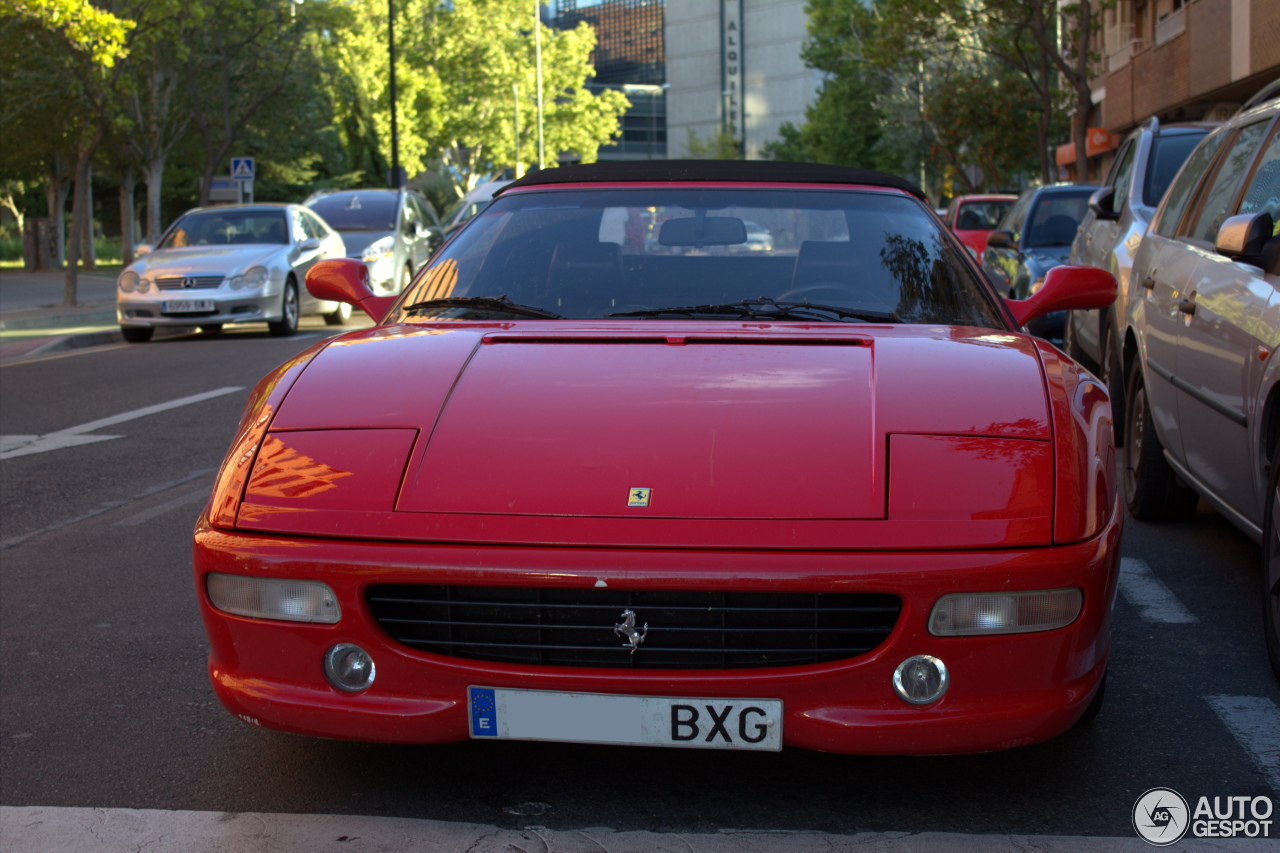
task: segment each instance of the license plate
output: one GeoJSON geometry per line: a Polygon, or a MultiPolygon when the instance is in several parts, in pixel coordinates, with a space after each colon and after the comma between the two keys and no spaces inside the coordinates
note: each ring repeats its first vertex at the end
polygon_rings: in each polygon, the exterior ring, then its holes
{"type": "Polygon", "coordinates": [[[170,300],[162,302],[161,310],[165,313],[179,313],[202,312],[214,310],[214,304],[212,300],[170,300]]]}
{"type": "Polygon", "coordinates": [[[782,744],[782,700],[772,699],[682,698],[520,690],[469,686],[470,737],[479,738],[608,744],[779,751],[782,744]]]}

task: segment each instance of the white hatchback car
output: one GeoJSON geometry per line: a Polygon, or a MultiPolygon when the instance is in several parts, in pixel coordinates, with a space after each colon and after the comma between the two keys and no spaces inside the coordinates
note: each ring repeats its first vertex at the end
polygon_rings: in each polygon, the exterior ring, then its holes
{"type": "Polygon", "coordinates": [[[300,314],[321,314],[328,323],[340,325],[350,316],[350,306],[313,299],[302,285],[307,271],[317,261],[346,256],[343,239],[315,214],[298,205],[260,204],[192,209],[172,224],[157,246],[120,272],[117,289],[117,317],[125,340],[136,343],[149,341],[158,326],[198,326],[205,332],[218,332],[224,324],[266,321],[273,336],[289,336],[296,332],[300,314]]]}

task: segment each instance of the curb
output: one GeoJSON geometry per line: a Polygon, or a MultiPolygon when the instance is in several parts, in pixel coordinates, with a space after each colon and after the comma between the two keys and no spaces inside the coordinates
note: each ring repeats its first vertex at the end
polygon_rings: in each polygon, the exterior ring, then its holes
{"type": "Polygon", "coordinates": [[[117,320],[116,312],[113,306],[111,309],[104,309],[71,313],[0,317],[0,331],[23,330],[37,328],[58,328],[115,324],[117,320]]]}
{"type": "Polygon", "coordinates": [[[38,345],[9,357],[0,357],[0,364],[12,364],[55,353],[83,348],[121,343],[124,338],[117,327],[116,329],[50,337],[38,345]]]}

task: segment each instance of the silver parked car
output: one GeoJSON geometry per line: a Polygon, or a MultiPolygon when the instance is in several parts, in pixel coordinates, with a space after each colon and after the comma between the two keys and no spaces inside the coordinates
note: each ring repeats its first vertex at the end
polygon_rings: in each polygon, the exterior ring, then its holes
{"type": "MultiPolygon", "coordinates": [[[[1133,257],[1166,190],[1193,149],[1218,123],[1162,125],[1154,118],[1130,134],[1118,152],[1103,187],[1094,194],[1070,253],[1070,263],[1109,270],[1118,283],[1118,300],[1113,309],[1069,312],[1064,333],[1064,348],[1076,359],[1098,368],[1098,374],[1110,391],[1115,412],[1123,412],[1124,374],[1120,359],[1119,318],[1124,318],[1126,301],[1133,293],[1130,284],[1133,257]]],[[[1122,420],[1116,419],[1117,439],[1122,440],[1122,420]]]]}
{"type": "Polygon", "coordinates": [[[413,275],[443,241],[443,231],[434,208],[418,192],[408,189],[362,189],[315,194],[304,203],[342,235],[349,257],[363,259],[369,272],[371,284],[378,295],[394,295],[402,291],[413,275]]]}
{"type": "Polygon", "coordinates": [[[1171,185],[1134,257],[1123,354],[1128,380],[1126,396],[1124,498],[1135,518],[1153,520],[1187,518],[1201,496],[1249,536],[1262,543],[1262,597],[1267,646],[1273,667],[1280,678],[1280,354],[1280,132],[1280,100],[1273,100],[1243,111],[1200,143],[1171,185]]]}
{"type": "Polygon", "coordinates": [[[199,326],[203,331],[218,332],[224,324],[266,321],[273,336],[288,336],[296,333],[300,314],[322,314],[330,324],[341,324],[350,314],[350,306],[313,299],[303,286],[306,272],[317,261],[346,256],[342,238],[312,213],[297,205],[257,204],[192,209],[175,221],[154,248],[139,246],[140,258],[120,272],[117,289],[117,318],[126,341],[140,343],[150,340],[157,326],[199,326]]]}
{"type": "Polygon", "coordinates": [[[509,180],[503,180],[479,184],[447,209],[443,217],[445,232],[446,236],[450,236],[491,202],[495,192],[513,182],[509,180]]]}

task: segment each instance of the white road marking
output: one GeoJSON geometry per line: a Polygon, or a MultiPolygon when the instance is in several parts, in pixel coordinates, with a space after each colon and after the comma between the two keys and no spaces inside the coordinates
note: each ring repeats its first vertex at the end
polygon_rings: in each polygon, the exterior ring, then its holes
{"type": "Polygon", "coordinates": [[[174,509],[205,500],[209,497],[210,489],[207,485],[199,489],[179,496],[117,522],[115,526],[138,526],[174,509]]]}
{"type": "Polygon", "coordinates": [[[244,386],[229,386],[118,414],[36,437],[26,436],[10,436],[0,437],[3,448],[0,452],[0,460],[13,458],[122,437],[118,435],[84,435],[94,431],[139,418],[204,401],[242,390],[244,386]]]}
{"type": "MultiPolygon", "coordinates": [[[[637,853],[659,850],[690,850],[702,853],[884,853],[1015,853],[1109,853],[1151,850],[1139,837],[1093,837],[1038,835],[989,835],[934,832],[864,832],[841,835],[814,831],[726,830],[702,833],[668,833],[648,831],[620,831],[604,827],[559,830],[538,826],[510,828],[470,823],[390,817],[253,813],[81,807],[1,806],[0,837],[4,837],[6,853],[94,853],[145,849],[151,853],[223,853],[227,851],[270,851],[274,853],[315,853],[321,851],[377,850],[386,853],[416,853],[420,851],[468,850],[472,853],[509,853],[513,850],[553,850],[562,853],[637,853]]],[[[1200,839],[1187,836],[1175,849],[1194,852],[1262,851],[1270,841],[1255,839],[1200,839]]]]}
{"type": "Polygon", "coordinates": [[[1219,695],[1204,697],[1265,777],[1273,790],[1280,792],[1280,710],[1273,701],[1264,697],[1219,695]]]}
{"type": "Polygon", "coordinates": [[[1155,576],[1145,561],[1135,558],[1122,558],[1121,563],[1119,588],[1126,600],[1140,611],[1141,618],[1149,622],[1168,623],[1193,623],[1199,620],[1177,598],[1168,587],[1155,576]]]}

